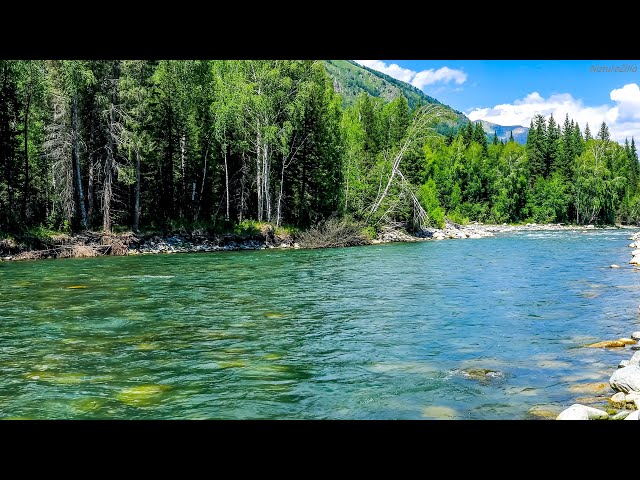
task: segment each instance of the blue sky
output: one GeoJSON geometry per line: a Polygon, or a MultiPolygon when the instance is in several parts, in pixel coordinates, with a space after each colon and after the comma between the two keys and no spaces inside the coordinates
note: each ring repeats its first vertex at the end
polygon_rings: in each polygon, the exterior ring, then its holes
{"type": "Polygon", "coordinates": [[[614,139],[621,141],[626,137],[640,138],[640,60],[611,60],[553,60],[536,61],[500,60],[356,60],[361,63],[417,86],[426,93],[464,113],[473,120],[484,119],[503,125],[520,124],[528,127],[531,117],[537,113],[563,121],[566,113],[580,123],[582,129],[589,123],[591,130],[596,130],[603,120],[609,125],[614,139]],[[620,71],[592,72],[592,66],[620,67],[620,71]]]}

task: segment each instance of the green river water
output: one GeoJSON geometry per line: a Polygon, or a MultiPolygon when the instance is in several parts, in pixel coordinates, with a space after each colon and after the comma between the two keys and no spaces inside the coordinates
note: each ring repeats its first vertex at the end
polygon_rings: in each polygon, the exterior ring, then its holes
{"type": "Polygon", "coordinates": [[[477,419],[535,419],[535,412],[556,412],[580,398],[611,394],[604,386],[619,360],[632,356],[628,349],[611,350],[582,348],[585,343],[625,336],[638,329],[640,273],[630,266],[629,229],[582,232],[520,232],[483,239],[384,245],[322,250],[279,250],[75,259],[0,263],[0,417],[50,419],[405,419],[428,418],[477,419]],[[611,263],[624,267],[610,270],[611,263]]]}

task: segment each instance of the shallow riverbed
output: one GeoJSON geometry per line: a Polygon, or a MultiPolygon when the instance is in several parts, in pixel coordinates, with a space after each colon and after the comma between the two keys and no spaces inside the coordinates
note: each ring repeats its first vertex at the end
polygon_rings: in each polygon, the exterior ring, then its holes
{"type": "Polygon", "coordinates": [[[629,358],[629,349],[582,349],[584,343],[627,336],[639,327],[640,271],[629,266],[629,230],[521,231],[480,239],[378,245],[328,250],[275,250],[0,263],[0,417],[59,418],[295,418],[383,419],[404,418],[521,419],[559,412],[565,405],[610,392],[603,387],[619,360],[629,358]]]}

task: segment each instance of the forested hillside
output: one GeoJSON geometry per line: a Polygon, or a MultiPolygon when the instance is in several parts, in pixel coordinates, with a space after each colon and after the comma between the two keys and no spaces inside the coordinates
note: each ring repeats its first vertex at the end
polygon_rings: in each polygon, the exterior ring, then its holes
{"type": "Polygon", "coordinates": [[[414,229],[443,223],[445,215],[454,221],[513,222],[521,221],[594,223],[635,222],[640,218],[637,155],[633,138],[624,147],[611,141],[604,123],[594,138],[567,118],[561,127],[554,119],[535,118],[526,146],[485,136],[482,126],[468,123],[457,132],[438,134],[443,124],[459,122],[458,113],[437,103],[411,106],[403,94],[390,101],[363,93],[345,107],[322,61],[99,61],[0,61],[0,232],[10,233],[41,229],[69,231],[154,229],[168,232],[183,229],[225,230],[252,221],[307,228],[330,216],[348,217],[373,230],[387,224],[414,229]]]}

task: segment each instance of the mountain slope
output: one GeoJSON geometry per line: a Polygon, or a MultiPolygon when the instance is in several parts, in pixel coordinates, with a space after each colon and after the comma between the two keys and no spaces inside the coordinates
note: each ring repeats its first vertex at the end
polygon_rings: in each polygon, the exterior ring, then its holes
{"type": "Polygon", "coordinates": [[[453,123],[448,121],[450,129],[455,129],[469,121],[463,113],[443,104],[436,99],[427,95],[418,88],[380,72],[368,68],[348,60],[325,60],[325,67],[333,81],[335,90],[342,95],[344,106],[351,105],[361,93],[365,92],[374,97],[382,98],[388,101],[402,95],[407,99],[410,108],[414,108],[420,104],[440,104],[453,113],[456,119],[453,123]]]}
{"type": "Polygon", "coordinates": [[[525,144],[528,136],[529,128],[518,125],[512,126],[503,126],[483,120],[478,120],[473,123],[481,123],[483,129],[488,136],[489,136],[491,140],[496,132],[499,140],[508,141],[511,133],[512,132],[515,141],[521,144],[525,144]]]}
{"type": "MultiPolygon", "coordinates": [[[[325,60],[325,67],[333,81],[335,90],[341,95],[345,106],[353,104],[358,96],[363,93],[390,101],[399,96],[403,95],[407,100],[410,108],[414,108],[420,104],[439,104],[452,112],[455,118],[454,122],[447,122],[440,125],[437,129],[442,134],[454,133],[459,127],[468,123],[469,119],[461,112],[441,103],[436,99],[426,94],[416,87],[385,74],[361,65],[349,60],[325,60]]],[[[503,126],[482,120],[478,120],[482,125],[490,141],[497,130],[498,139],[507,141],[512,131],[515,141],[522,144],[526,143],[529,129],[518,125],[514,126],[503,126]]]]}

